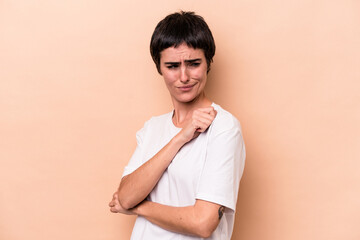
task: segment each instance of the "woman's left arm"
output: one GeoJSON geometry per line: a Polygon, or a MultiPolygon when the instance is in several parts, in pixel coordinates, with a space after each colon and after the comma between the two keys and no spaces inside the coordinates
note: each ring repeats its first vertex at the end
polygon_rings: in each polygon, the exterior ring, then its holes
{"type": "Polygon", "coordinates": [[[115,196],[109,205],[113,213],[133,214],[145,217],[149,221],[167,230],[183,234],[193,235],[198,237],[205,238],[210,237],[214,230],[215,230],[219,223],[225,208],[220,205],[202,200],[196,200],[196,202],[193,206],[181,207],[176,207],[164,205],[146,200],[134,208],[129,210],[122,209],[120,204],[116,203],[118,202],[115,196]]]}

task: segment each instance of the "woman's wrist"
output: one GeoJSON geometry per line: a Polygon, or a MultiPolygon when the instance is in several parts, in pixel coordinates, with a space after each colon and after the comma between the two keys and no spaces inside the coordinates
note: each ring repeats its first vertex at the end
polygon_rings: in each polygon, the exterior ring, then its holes
{"type": "Polygon", "coordinates": [[[170,141],[174,144],[179,147],[179,149],[188,142],[187,141],[182,135],[180,130],[180,132],[176,135],[175,135],[173,139],[170,141]]]}
{"type": "Polygon", "coordinates": [[[143,216],[144,214],[144,208],[148,203],[150,201],[145,200],[132,209],[132,212],[137,215],[139,216],[143,216]]]}

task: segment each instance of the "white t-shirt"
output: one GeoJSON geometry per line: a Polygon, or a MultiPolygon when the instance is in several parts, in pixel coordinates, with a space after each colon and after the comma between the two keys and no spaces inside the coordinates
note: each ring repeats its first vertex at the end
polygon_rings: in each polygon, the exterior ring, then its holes
{"type": "MultiPolygon", "coordinates": [[[[237,119],[218,105],[213,103],[212,105],[217,112],[217,116],[206,131],[182,147],[164,173],[156,186],[148,196],[148,200],[162,204],[179,207],[194,205],[197,198],[227,207],[218,226],[209,239],[214,240],[230,240],[233,228],[234,216],[240,180],[243,172],[245,160],[245,148],[239,123],[237,119]]],[[[173,125],[172,118],[173,112],[152,118],[136,134],[138,145],[123,174],[125,176],[131,173],[161,150],[181,129],[173,125]]],[[[168,231],[150,222],[143,217],[138,216],[134,225],[131,240],[194,240],[199,238],[168,231]]]]}

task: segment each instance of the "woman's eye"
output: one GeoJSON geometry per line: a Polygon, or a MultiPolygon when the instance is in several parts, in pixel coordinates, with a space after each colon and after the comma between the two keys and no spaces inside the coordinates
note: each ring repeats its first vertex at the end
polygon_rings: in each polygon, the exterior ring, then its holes
{"type": "Polygon", "coordinates": [[[173,69],[178,67],[178,65],[176,64],[172,64],[174,65],[168,65],[167,68],[169,69],[173,69]]]}
{"type": "Polygon", "coordinates": [[[200,65],[200,63],[198,62],[193,62],[195,63],[191,63],[190,66],[196,67],[200,65]]]}

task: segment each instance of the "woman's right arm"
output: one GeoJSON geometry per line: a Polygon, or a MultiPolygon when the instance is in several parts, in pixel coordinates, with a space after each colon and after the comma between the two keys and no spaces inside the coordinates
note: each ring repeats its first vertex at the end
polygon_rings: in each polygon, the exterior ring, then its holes
{"type": "Polygon", "coordinates": [[[145,163],[132,173],[122,178],[118,191],[118,198],[121,205],[124,209],[129,209],[134,207],[145,199],[155,186],[181,147],[185,144],[179,135],[177,135],[167,144],[153,157],[145,163]]]}
{"type": "Polygon", "coordinates": [[[191,120],[180,132],[153,157],[142,165],[132,173],[122,178],[118,191],[118,198],[119,202],[124,209],[130,209],[134,207],[144,200],[153,189],[171,162],[183,145],[195,138],[202,132],[204,132],[210,125],[216,116],[216,112],[212,107],[195,110],[193,114],[191,120]]]}

